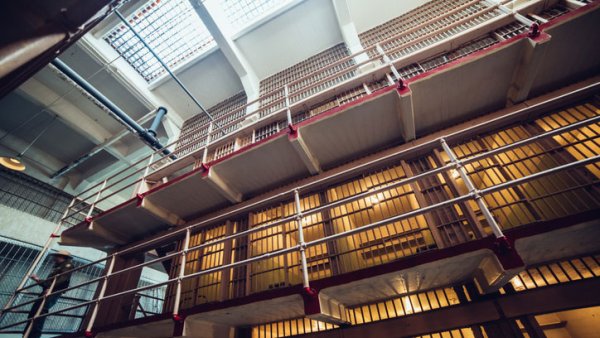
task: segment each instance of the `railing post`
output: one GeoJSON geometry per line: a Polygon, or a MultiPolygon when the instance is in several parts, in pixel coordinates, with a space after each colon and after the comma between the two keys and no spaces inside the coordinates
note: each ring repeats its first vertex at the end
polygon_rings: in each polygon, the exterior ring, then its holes
{"type": "Polygon", "coordinates": [[[284,85],[284,94],[286,110],[288,126],[292,126],[294,124],[293,123],[290,106],[289,89],[288,84],[284,85]]]}
{"type": "Polygon", "coordinates": [[[52,245],[54,241],[54,239],[58,237],[64,221],[69,214],[71,209],[75,203],[77,199],[75,196],[67,207],[60,220],[57,224],[53,232],[49,236],[41,250],[35,258],[19,284],[0,313],[0,316],[4,315],[4,311],[12,306],[22,288],[24,287],[28,280],[30,275],[32,275],[36,270],[39,263],[41,262],[52,245]]]}
{"type": "Polygon", "coordinates": [[[150,156],[148,163],[145,169],[142,177],[142,181],[144,181],[146,176],[149,174],[149,171],[154,159],[156,152],[153,152],[150,156]]]}
{"type": "Polygon", "coordinates": [[[479,207],[492,230],[496,238],[503,238],[505,237],[500,227],[493,216],[483,198],[480,194],[478,189],[474,185],[472,181],[468,175],[461,162],[456,156],[443,137],[440,141],[443,148],[450,158],[450,162],[454,164],[458,173],[463,180],[469,192],[469,193],[473,194],[475,201],[479,207]]]}
{"type": "Polygon", "coordinates": [[[391,60],[385,53],[385,52],[379,43],[376,44],[376,49],[382,58],[383,63],[388,65],[397,81],[403,81],[403,80],[398,72],[394,66],[391,60]]]}
{"type": "Polygon", "coordinates": [[[96,301],[88,322],[85,332],[86,336],[90,336],[98,313],[100,304],[105,293],[107,288],[108,282],[113,270],[116,258],[114,254],[110,259],[110,262],[107,269],[106,273],[102,282],[102,285],[97,297],[96,301]]]}
{"type": "MultiPolygon", "coordinates": [[[[29,322],[27,326],[26,330],[23,335],[23,338],[28,338],[29,334],[30,334],[34,324],[37,317],[39,317],[44,307],[48,297],[48,295],[52,293],[56,283],[56,275],[53,279],[51,284],[49,288],[45,290],[43,295],[42,296],[42,301],[41,301],[37,310],[33,317],[29,318],[28,317],[29,322]]],[[[58,295],[53,295],[56,297],[60,297],[60,295],[56,294],[58,295]]],[[[36,306],[34,302],[32,306],[36,306]]]]}
{"type": "Polygon", "coordinates": [[[185,274],[185,269],[187,254],[189,247],[191,232],[190,228],[187,228],[183,245],[183,248],[181,252],[180,267],[176,284],[176,290],[174,303],[173,310],[173,319],[177,321],[181,320],[181,317],[179,315],[180,304],[181,296],[182,280],[185,274]]]}
{"type": "Polygon", "coordinates": [[[214,124],[211,120],[208,127],[206,141],[202,159],[202,163],[206,163],[208,155],[208,149],[212,138],[211,136],[214,126],[213,128],[214,124]]]}
{"type": "Polygon", "coordinates": [[[310,285],[307,265],[306,250],[306,244],[304,239],[302,221],[301,205],[300,201],[299,192],[296,188],[294,191],[295,204],[296,214],[296,221],[298,233],[298,240],[299,248],[301,259],[301,263],[303,286],[305,289],[309,289],[310,285]]]}
{"type": "Polygon", "coordinates": [[[102,184],[93,202],[90,206],[90,208],[86,216],[86,218],[92,217],[91,216],[92,214],[96,204],[100,198],[103,191],[106,186],[107,182],[108,179],[105,179],[102,184]]]}

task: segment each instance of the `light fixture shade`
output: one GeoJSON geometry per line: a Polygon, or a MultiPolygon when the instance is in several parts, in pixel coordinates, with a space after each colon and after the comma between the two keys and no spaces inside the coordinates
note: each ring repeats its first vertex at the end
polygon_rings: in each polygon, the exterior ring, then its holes
{"type": "Polygon", "coordinates": [[[0,157],[0,165],[1,165],[9,169],[17,171],[24,171],[26,168],[25,164],[22,163],[18,158],[8,157],[0,157]]]}

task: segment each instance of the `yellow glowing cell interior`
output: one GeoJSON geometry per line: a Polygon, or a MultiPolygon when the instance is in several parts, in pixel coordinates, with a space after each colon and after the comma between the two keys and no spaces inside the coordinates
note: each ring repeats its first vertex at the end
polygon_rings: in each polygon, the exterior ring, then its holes
{"type": "MultiPolygon", "coordinates": [[[[463,180],[455,169],[394,187],[390,185],[449,163],[449,156],[439,149],[415,158],[402,160],[394,165],[327,187],[320,191],[301,196],[300,206],[303,213],[324,205],[364,193],[362,197],[302,217],[301,222],[305,241],[310,242],[326,236],[364,227],[376,222],[384,222],[374,228],[306,248],[307,270],[310,280],[316,280],[390,262],[425,251],[460,244],[492,232],[475,201],[454,204],[425,213],[386,222],[390,218],[450,199],[468,191],[463,180]]],[[[600,192],[598,188],[599,164],[595,163],[528,181],[484,196],[484,200],[501,228],[506,229],[538,221],[550,220],[596,209],[600,206],[600,192]]],[[[484,189],[561,165],[600,154],[600,124],[592,124],[554,136],[540,139],[465,165],[465,172],[477,189],[484,189]]],[[[247,295],[252,293],[299,284],[303,281],[298,250],[225,271],[206,274],[183,282],[182,307],[247,295]]],[[[288,221],[227,242],[191,250],[186,257],[185,274],[197,272],[292,247],[298,246],[298,223],[293,217],[288,221]]],[[[590,102],[472,138],[452,147],[458,158],[465,159],[600,114],[600,109],[590,102]]],[[[192,235],[190,247],[240,231],[268,225],[296,214],[295,203],[289,200],[247,214],[225,223],[201,229],[192,235]]],[[[385,312],[386,317],[427,310],[415,295],[399,298],[391,303],[396,309],[385,312]]],[[[521,275],[512,281],[515,289],[532,288],[538,275],[544,275],[543,271],[521,275]]],[[[355,323],[366,322],[382,316],[355,310],[355,323]]],[[[545,280],[547,284],[572,270],[564,268],[545,280]]],[[[170,275],[175,275],[180,269],[174,263],[170,275]]]]}

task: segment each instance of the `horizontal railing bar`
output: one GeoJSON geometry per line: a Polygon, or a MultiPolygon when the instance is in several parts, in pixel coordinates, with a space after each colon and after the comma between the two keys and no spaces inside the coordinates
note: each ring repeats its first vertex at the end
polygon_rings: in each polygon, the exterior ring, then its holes
{"type": "MultiPolygon", "coordinates": [[[[404,43],[384,51],[388,54],[392,54],[408,47],[437,35],[474,19],[489,12],[494,11],[499,5],[494,5],[491,7],[487,7],[475,13],[453,23],[447,26],[445,26],[418,37],[413,40],[404,43]]],[[[507,17],[511,14],[504,14],[497,17],[507,17]]],[[[380,42],[380,44],[383,48],[383,43],[380,42]]],[[[472,26],[474,27],[479,26],[478,25],[472,26]]]]}
{"type": "MultiPolygon", "coordinates": [[[[304,216],[313,214],[346,203],[356,200],[387,190],[413,182],[431,175],[437,174],[452,168],[453,164],[446,165],[414,176],[386,186],[382,186],[362,193],[309,210],[301,214],[304,216]]],[[[473,157],[461,160],[462,164],[470,163],[499,153],[503,151],[529,143],[542,138],[555,135],[593,123],[600,120],[600,116],[576,122],[572,125],[563,127],[548,131],[514,143],[479,154],[473,157]]],[[[196,246],[189,249],[190,251],[199,249],[237,238],[291,221],[296,217],[294,215],[286,218],[232,235],[196,246]]],[[[179,253],[172,253],[167,257],[159,258],[148,262],[151,264],[167,259],[179,253]]],[[[126,268],[126,271],[137,268],[140,266],[126,268]]],[[[189,227],[195,227],[193,224],[189,227]]]]}
{"type": "MultiPolygon", "coordinates": [[[[404,154],[420,150],[428,147],[437,146],[442,138],[457,138],[469,132],[483,127],[491,123],[496,123],[514,118],[523,114],[568,97],[600,86],[600,81],[586,86],[531,105],[489,120],[472,125],[468,127],[422,143],[409,149],[403,149],[389,154],[377,159],[362,163],[350,169],[342,171],[297,187],[300,190],[310,189],[311,187],[320,185],[354,171],[358,171],[365,168],[393,159],[404,154]]],[[[181,234],[188,228],[193,228],[212,223],[239,213],[247,211],[271,201],[278,200],[287,195],[293,193],[294,188],[290,190],[273,195],[259,201],[254,202],[247,205],[195,223],[179,229],[176,229],[161,237],[153,238],[146,242],[137,244],[129,248],[125,248],[121,253],[131,252],[136,250],[141,247],[181,234]]]]}
{"type": "Polygon", "coordinates": [[[443,14],[430,19],[412,28],[379,41],[370,46],[373,47],[377,44],[383,45],[398,39],[403,36],[408,36],[409,34],[427,26],[433,22],[437,21],[441,18],[444,18],[452,15],[460,11],[477,3],[482,2],[481,0],[475,0],[460,6],[448,12],[444,12],[443,14]]]}
{"type": "Polygon", "coordinates": [[[461,160],[462,164],[468,164],[474,162],[499,154],[508,150],[532,143],[540,139],[557,135],[588,125],[593,123],[600,122],[600,115],[594,117],[583,120],[561,127],[521,140],[487,151],[484,153],[478,154],[461,160]]]}
{"type": "Polygon", "coordinates": [[[479,193],[483,195],[506,189],[511,187],[517,185],[531,181],[537,179],[541,177],[550,175],[562,171],[585,165],[591,164],[600,161],[600,154],[592,157],[579,160],[548,169],[535,173],[520,178],[505,182],[486,188],[480,190],[479,193]]]}
{"type": "MultiPolygon", "coordinates": [[[[361,227],[348,230],[337,234],[331,235],[312,241],[306,242],[304,247],[310,247],[325,243],[329,241],[342,238],[373,229],[373,228],[416,216],[441,208],[467,201],[474,198],[478,195],[485,195],[545,176],[576,167],[600,161],[600,154],[593,157],[562,165],[520,178],[496,185],[488,188],[470,192],[464,195],[431,205],[427,206],[379,221],[368,224],[361,227]]],[[[274,251],[240,261],[200,271],[186,275],[180,278],[172,278],[166,281],[113,294],[98,299],[75,305],[75,306],[39,316],[37,318],[58,313],[63,312],[97,302],[112,298],[155,288],[178,281],[233,268],[246,265],[272,257],[294,252],[300,249],[302,245],[295,245],[290,247],[274,251]]],[[[32,319],[0,328],[0,330],[25,323],[32,319]]],[[[411,229],[411,231],[430,231],[429,227],[419,229],[411,229]]],[[[184,252],[180,251],[175,254],[180,254],[184,252]]],[[[66,290],[62,290],[58,292],[63,292],[66,290]]]]}
{"type": "MultiPolygon", "coordinates": [[[[291,82],[290,85],[293,85],[312,77],[321,72],[325,69],[334,68],[356,56],[364,53],[376,47],[374,45],[357,52],[347,57],[344,61],[337,60],[341,63],[335,63],[323,67],[309,74],[304,77],[291,82]]],[[[248,116],[257,114],[271,107],[281,103],[286,98],[279,98],[265,106],[261,107],[249,115],[233,120],[210,134],[216,134],[223,131],[224,129],[235,125],[248,118],[248,116]]],[[[291,92],[289,96],[298,96],[303,93],[311,90],[323,83],[329,81],[349,72],[349,68],[345,68],[328,77],[306,87],[301,88],[295,92],[291,92]]],[[[218,118],[218,120],[223,120],[236,113],[251,106],[257,102],[264,101],[265,97],[269,97],[276,93],[280,93],[281,89],[279,88],[248,103],[244,106],[238,108],[218,118]]],[[[470,16],[456,22],[446,28],[455,26],[459,24],[463,21],[484,12],[494,10],[499,5],[493,5],[482,10],[470,16]]],[[[183,137],[188,136],[209,125],[210,121],[203,125],[180,136],[178,139],[163,148],[175,145],[183,137]]],[[[407,33],[403,32],[379,42],[381,44],[396,39],[400,36],[407,33]]],[[[359,65],[367,64],[379,59],[379,55],[372,59],[370,58],[366,61],[359,63],[359,65]]],[[[212,141],[200,149],[204,149],[215,143],[212,141]]],[[[227,132],[214,142],[219,141],[227,136],[227,132]]],[[[462,10],[462,6],[453,11],[458,11],[462,10]]],[[[188,145],[192,146],[196,143],[192,142],[188,145]]],[[[161,159],[154,162],[153,164],[163,160],[161,159]]],[[[433,20],[431,19],[423,24],[423,25],[433,20]]],[[[450,15],[449,12],[442,16],[450,15]]],[[[144,157],[140,162],[145,160],[144,157]]],[[[119,192],[125,189],[124,187],[119,192]]],[[[88,197],[90,199],[93,195],[88,197]]],[[[155,151],[159,152],[160,150],[155,151]]]]}

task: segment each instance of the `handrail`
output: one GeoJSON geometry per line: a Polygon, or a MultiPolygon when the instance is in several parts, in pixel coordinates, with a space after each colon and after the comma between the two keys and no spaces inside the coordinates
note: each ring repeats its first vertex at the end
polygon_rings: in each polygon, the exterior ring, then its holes
{"type": "MultiPolygon", "coordinates": [[[[84,302],[70,307],[45,314],[39,314],[33,318],[3,326],[0,330],[26,323],[35,318],[53,315],[99,302],[104,300],[159,287],[184,280],[253,263],[277,256],[298,251],[303,248],[313,247],[330,241],[354,235],[384,225],[420,215],[441,208],[463,202],[501,190],[562,171],[598,162],[600,161],[600,155],[591,157],[561,165],[532,174],[520,178],[497,184],[493,186],[476,191],[471,191],[465,194],[437,203],[410,211],[362,226],[320,238],[300,244],[277,250],[232,263],[222,265],[173,278],[158,283],[123,291],[84,302]]],[[[19,304],[7,309],[3,313],[28,304],[49,296],[64,293],[66,289],[56,292],[49,293],[37,299],[19,304]]],[[[172,255],[185,255],[196,248],[178,250],[172,255]]],[[[135,266],[139,268],[153,263],[145,262],[135,266]]],[[[117,272],[103,276],[99,279],[106,279],[112,276],[117,272]]],[[[297,212],[297,217],[301,219],[305,214],[297,212]]],[[[74,288],[91,283],[89,281],[73,287],[74,288]]],[[[455,167],[461,163],[454,163],[455,167]]],[[[52,277],[55,279],[59,275],[52,277]]],[[[189,227],[186,231],[189,233],[189,227]]]]}
{"type": "MultiPolygon", "coordinates": [[[[233,119],[207,133],[207,139],[204,145],[199,148],[205,151],[216,143],[230,136],[226,129],[234,127],[246,120],[251,116],[259,116],[268,109],[284,103],[286,99],[285,95],[281,96],[282,88],[277,88],[239,107],[216,118],[213,122],[209,121],[180,135],[178,139],[167,145],[162,149],[177,145],[180,139],[184,139],[204,129],[212,124],[229,119],[234,115],[249,108],[254,105],[276,95],[280,96],[267,104],[263,105],[251,113],[233,119]],[[209,136],[220,135],[215,138],[209,136]]],[[[347,62],[357,56],[367,53],[368,59],[357,64],[346,67],[324,78],[290,92],[288,97],[297,97],[316,88],[322,84],[349,73],[363,65],[370,63],[381,58],[381,54],[374,57],[369,57],[367,52],[377,48],[375,44],[364,49],[322,67],[287,84],[289,86],[295,85],[347,62]]],[[[410,31],[398,33],[379,42],[384,44],[422,28],[441,17],[446,17],[462,10],[481,1],[475,0],[460,6],[442,15],[431,18],[417,25],[410,31]]],[[[426,35],[437,34],[463,22],[479,16],[483,13],[491,11],[497,8],[500,4],[489,5],[489,6],[446,27],[442,27],[426,35]]],[[[116,183],[108,185],[104,190],[109,189],[143,170],[142,169],[127,176],[116,183]]],[[[180,150],[186,150],[197,144],[194,140],[185,143],[180,150]]],[[[147,167],[154,166],[165,159],[162,155],[153,162],[149,163],[147,167]]],[[[99,183],[89,188],[77,195],[78,198],[101,184],[99,183]]],[[[272,117],[283,112],[285,107],[267,115],[272,117]]],[[[128,168],[107,178],[110,181],[130,168],[128,168]]],[[[387,53],[396,51],[405,47],[406,43],[392,49],[387,53]]],[[[83,204],[95,194],[83,199],[73,207],[83,204]]],[[[117,191],[117,193],[134,185],[140,180],[128,185],[117,191]]],[[[134,164],[137,165],[145,161],[149,157],[145,157],[134,164]]],[[[179,159],[188,158],[192,152],[179,159]]],[[[98,202],[107,201],[106,196],[98,202]]],[[[157,154],[162,150],[157,150],[152,154],[157,154]]],[[[113,197],[115,193],[108,195],[108,197],[113,197]]],[[[416,40],[425,39],[420,37],[416,40]]],[[[71,212],[70,217],[75,214],[71,212]]],[[[82,207],[79,211],[87,207],[82,207]]]]}
{"type": "MultiPolygon", "coordinates": [[[[502,115],[468,127],[422,143],[410,149],[403,149],[386,155],[378,159],[365,162],[356,166],[351,170],[342,171],[313,181],[296,188],[302,190],[310,190],[312,187],[320,185],[352,172],[362,170],[382,162],[388,161],[413,151],[430,148],[438,144],[441,138],[448,140],[460,138],[465,134],[469,133],[473,130],[478,130],[483,128],[489,124],[501,123],[503,121],[508,121],[531,111],[545,107],[572,95],[576,95],[580,93],[584,93],[592,89],[596,89],[600,87],[600,83],[595,83],[557,96],[551,99],[540,101],[507,114],[502,115]]],[[[232,217],[240,213],[247,212],[255,208],[268,203],[279,200],[293,193],[293,189],[279,193],[234,209],[213,217],[194,223],[182,228],[175,229],[166,234],[162,237],[153,238],[143,243],[139,243],[122,250],[117,254],[124,254],[136,251],[143,247],[171,237],[176,236],[184,232],[187,227],[191,228],[204,226],[210,224],[232,217]]]]}
{"type": "MultiPolygon", "coordinates": [[[[185,252],[195,251],[210,246],[245,236],[292,221],[298,216],[305,217],[320,212],[394,188],[412,183],[430,176],[444,172],[456,167],[457,163],[449,163],[439,167],[398,181],[391,184],[382,185],[364,192],[301,212],[297,214],[282,218],[273,222],[263,224],[256,227],[187,248],[185,252]]],[[[599,122],[600,116],[594,116],[569,125],[546,131],[540,134],[465,158],[458,160],[462,166],[536,141],[545,138],[557,135],[588,125],[599,122]]],[[[115,275],[160,262],[176,256],[183,251],[177,251],[152,260],[117,271],[111,275],[115,275]]],[[[479,194],[486,194],[508,187],[515,182],[523,182],[537,177],[542,174],[532,174],[525,177],[480,190],[479,194]]],[[[164,235],[161,240],[179,235],[182,231],[188,231],[206,224],[214,223],[214,218],[192,224],[164,235]]],[[[573,166],[582,165],[599,161],[597,156],[546,170],[548,174],[573,166]]],[[[114,256],[124,254],[136,248],[135,246],[114,253],[106,257],[73,269],[70,273],[107,260],[114,256]]],[[[60,291],[63,292],[101,281],[104,277],[98,277],[60,291]]],[[[463,132],[463,130],[439,138],[416,147],[420,148],[432,143],[437,143],[444,139],[463,132]]],[[[290,195],[295,189],[276,195],[277,198],[290,195]]],[[[38,285],[34,284],[22,288],[16,291],[20,292],[38,285]]],[[[465,129],[479,128],[488,121],[465,129]]],[[[497,119],[510,119],[512,115],[505,115],[497,119]]],[[[520,112],[536,108],[535,105],[520,112]]],[[[23,305],[5,309],[4,312],[23,305]]],[[[296,189],[304,189],[309,186],[305,185],[296,189]]],[[[265,204],[264,200],[253,204],[265,204]]],[[[537,105],[541,105],[548,102],[541,102],[537,105]]],[[[30,301],[23,304],[28,304],[34,301],[30,301]]],[[[232,213],[230,211],[225,217],[232,213]]],[[[58,273],[55,277],[62,275],[58,273]]],[[[517,111],[512,114],[520,113],[517,111]]]]}
{"type": "MultiPolygon", "coordinates": [[[[308,74],[287,84],[290,87],[297,83],[321,73],[328,69],[333,68],[371,50],[376,48],[376,44],[374,44],[339,60],[331,64],[326,65],[308,74]]],[[[282,88],[277,88],[260,96],[256,99],[246,103],[246,104],[231,111],[215,119],[216,120],[222,119],[239,112],[253,105],[262,101],[266,98],[273,96],[282,91],[282,88]]],[[[476,3],[481,2],[481,0],[475,0],[462,5],[442,15],[435,17],[416,26],[416,29],[420,29],[442,17],[446,17],[464,9],[476,3]]],[[[381,45],[399,38],[414,31],[411,29],[394,35],[378,42],[381,45]]],[[[179,136],[179,139],[189,136],[191,134],[208,126],[211,122],[209,121],[204,124],[179,136]]],[[[483,10],[476,13],[481,13],[492,8],[497,8],[500,4],[496,4],[491,7],[487,7],[483,10]]],[[[177,143],[176,141],[164,147],[166,148],[177,143]]],[[[258,109],[263,109],[271,106],[262,106],[258,109]]],[[[76,196],[79,197],[83,192],[76,196]]],[[[296,94],[294,91],[290,94],[296,94]]],[[[282,100],[278,100],[275,102],[279,102],[282,100]]],[[[140,162],[135,163],[139,164],[140,162]]]]}

